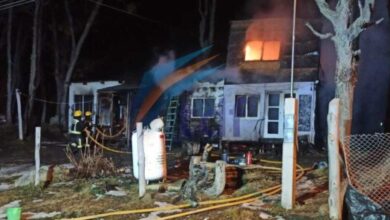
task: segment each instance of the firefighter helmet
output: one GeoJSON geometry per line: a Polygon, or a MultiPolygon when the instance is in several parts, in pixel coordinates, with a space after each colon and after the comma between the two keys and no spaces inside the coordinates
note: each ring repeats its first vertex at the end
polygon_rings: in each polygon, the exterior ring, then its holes
{"type": "Polygon", "coordinates": [[[73,116],[76,117],[81,117],[82,113],[80,110],[76,110],[75,112],[74,110],[73,116]]]}
{"type": "Polygon", "coordinates": [[[86,117],[88,117],[92,115],[92,112],[90,111],[86,111],[85,114],[86,117]]]}

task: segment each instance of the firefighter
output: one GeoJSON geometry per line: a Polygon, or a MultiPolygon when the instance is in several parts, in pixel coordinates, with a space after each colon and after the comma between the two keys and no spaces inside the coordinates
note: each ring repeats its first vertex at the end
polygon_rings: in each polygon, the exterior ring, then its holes
{"type": "Polygon", "coordinates": [[[69,130],[69,138],[70,138],[69,142],[70,148],[71,146],[74,150],[72,151],[74,152],[82,148],[82,130],[84,126],[83,125],[81,119],[82,113],[80,110],[76,110],[73,114],[73,121],[71,126],[69,130]]]}
{"type": "Polygon", "coordinates": [[[88,139],[88,136],[86,131],[88,131],[91,136],[92,134],[92,126],[93,128],[92,119],[92,112],[90,111],[86,111],[84,115],[84,128],[83,130],[84,134],[83,132],[85,139],[85,146],[88,147],[90,146],[88,139]]]}

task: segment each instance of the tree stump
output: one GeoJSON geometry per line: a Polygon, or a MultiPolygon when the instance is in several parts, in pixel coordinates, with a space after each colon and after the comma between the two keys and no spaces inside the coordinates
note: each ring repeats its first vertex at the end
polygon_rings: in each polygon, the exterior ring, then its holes
{"type": "Polygon", "coordinates": [[[191,159],[189,169],[189,178],[182,190],[182,198],[186,200],[197,201],[198,194],[204,194],[209,197],[214,197],[220,195],[223,191],[225,187],[226,179],[225,168],[226,166],[224,161],[218,161],[215,163],[209,163],[202,161],[200,156],[192,156],[191,159]]]}

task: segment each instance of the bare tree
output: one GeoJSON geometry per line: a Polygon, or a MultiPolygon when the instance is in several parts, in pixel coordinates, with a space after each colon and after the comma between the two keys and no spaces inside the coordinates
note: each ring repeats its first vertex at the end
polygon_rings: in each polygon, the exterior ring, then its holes
{"type": "Polygon", "coordinates": [[[333,27],[334,33],[321,33],[317,31],[308,23],[305,24],[315,35],[321,39],[331,39],[335,46],[337,56],[335,77],[336,85],[336,97],[340,98],[340,106],[341,104],[340,117],[340,139],[343,140],[345,136],[350,135],[352,118],[352,108],[355,84],[357,80],[356,71],[356,67],[357,65],[354,56],[359,54],[361,50],[354,50],[353,46],[353,42],[359,35],[363,31],[369,26],[375,24],[379,24],[383,19],[372,22],[370,19],[372,10],[374,6],[375,0],[365,0],[363,6],[360,0],[358,0],[359,15],[355,20],[351,19],[353,4],[352,6],[353,0],[339,0],[336,5],[335,9],[331,9],[326,0],[315,0],[320,11],[327,20],[329,20],[333,27]]]}
{"type": "Polygon", "coordinates": [[[198,0],[198,10],[200,15],[199,32],[199,41],[201,48],[206,47],[212,44],[213,42],[214,36],[215,22],[216,0],[198,0]]]}
{"type": "MultiPolygon", "coordinates": [[[[98,13],[102,0],[98,0],[94,8],[90,14],[88,19],[79,38],[76,41],[76,37],[74,29],[73,17],[69,8],[67,0],[65,2],[65,10],[69,24],[69,28],[71,40],[71,48],[69,56],[69,62],[66,68],[66,72],[62,72],[60,66],[59,61],[59,57],[58,50],[55,54],[55,75],[57,87],[57,102],[62,103],[58,107],[57,113],[59,113],[60,124],[65,125],[65,117],[67,105],[66,104],[68,91],[71,79],[83,45],[87,36],[96,17],[98,13]]],[[[58,38],[59,37],[55,36],[57,42],[58,44],[58,38]]]]}
{"type": "Polygon", "coordinates": [[[34,107],[34,102],[36,89],[38,85],[37,84],[37,77],[38,73],[37,68],[38,63],[40,54],[39,41],[41,25],[41,18],[42,12],[41,0],[36,0],[35,5],[33,21],[33,26],[32,45],[31,58],[30,69],[30,73],[28,89],[28,102],[25,109],[25,122],[26,124],[24,128],[26,133],[31,125],[32,119],[32,115],[34,107]]]}
{"type": "Polygon", "coordinates": [[[11,7],[8,12],[7,36],[7,93],[6,114],[7,123],[12,125],[12,105],[13,95],[14,87],[13,89],[12,70],[12,64],[13,66],[12,57],[12,25],[13,21],[12,16],[13,18],[13,11],[11,7]]]}

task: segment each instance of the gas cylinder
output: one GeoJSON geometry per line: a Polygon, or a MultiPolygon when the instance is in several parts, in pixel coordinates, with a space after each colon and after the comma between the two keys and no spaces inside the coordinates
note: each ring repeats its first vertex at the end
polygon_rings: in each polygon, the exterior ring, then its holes
{"type": "Polygon", "coordinates": [[[251,151],[248,151],[246,154],[246,164],[248,165],[252,164],[252,155],[251,151]]]}

